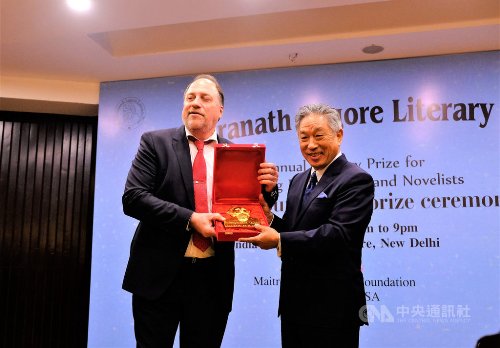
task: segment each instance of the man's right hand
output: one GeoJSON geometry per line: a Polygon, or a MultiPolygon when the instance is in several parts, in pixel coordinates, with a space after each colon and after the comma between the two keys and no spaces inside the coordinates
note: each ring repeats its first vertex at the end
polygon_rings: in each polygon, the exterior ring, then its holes
{"type": "Polygon", "coordinates": [[[246,238],[241,238],[237,241],[250,243],[253,245],[257,246],[262,249],[266,250],[278,247],[280,240],[280,236],[278,232],[274,229],[270,227],[257,224],[254,225],[254,228],[260,232],[257,236],[246,238]]]}
{"type": "Polygon", "coordinates": [[[216,236],[215,229],[215,221],[219,221],[223,222],[225,219],[221,214],[217,213],[200,213],[194,212],[191,217],[189,224],[190,228],[194,229],[202,235],[207,238],[216,236]]]}

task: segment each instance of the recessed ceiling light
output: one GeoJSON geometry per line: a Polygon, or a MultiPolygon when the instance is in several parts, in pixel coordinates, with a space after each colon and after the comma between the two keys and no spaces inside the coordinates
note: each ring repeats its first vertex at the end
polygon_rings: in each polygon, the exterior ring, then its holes
{"type": "Polygon", "coordinates": [[[90,9],[91,5],[91,0],[66,0],[67,5],[71,8],[77,11],[86,11],[90,9]]]}
{"type": "Polygon", "coordinates": [[[364,47],[362,50],[364,53],[369,54],[375,54],[380,52],[384,50],[384,47],[377,45],[372,44],[372,45],[364,47]]]}

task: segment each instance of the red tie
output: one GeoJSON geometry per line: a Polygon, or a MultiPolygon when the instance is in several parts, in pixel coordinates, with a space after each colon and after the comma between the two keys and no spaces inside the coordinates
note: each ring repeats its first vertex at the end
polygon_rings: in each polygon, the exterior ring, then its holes
{"type": "MultiPolygon", "coordinates": [[[[190,138],[196,146],[198,150],[193,163],[193,179],[195,203],[195,211],[201,213],[209,213],[208,207],[207,188],[206,179],[207,175],[205,157],[204,159],[203,150],[205,142],[191,137],[190,138]]],[[[204,237],[199,233],[195,231],[192,237],[194,245],[203,252],[212,244],[212,239],[204,237]]],[[[212,141],[207,141],[208,143],[212,141]]]]}

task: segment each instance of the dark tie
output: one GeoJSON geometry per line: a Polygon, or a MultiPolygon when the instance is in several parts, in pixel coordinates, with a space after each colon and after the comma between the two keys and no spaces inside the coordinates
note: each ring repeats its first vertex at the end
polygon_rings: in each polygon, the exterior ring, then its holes
{"type": "Polygon", "coordinates": [[[305,190],[303,198],[303,202],[305,202],[313,189],[314,189],[318,181],[317,178],[316,171],[313,171],[310,177],[309,183],[308,184],[305,190]]]}
{"type": "MultiPolygon", "coordinates": [[[[206,179],[207,175],[205,159],[203,153],[205,142],[190,136],[190,140],[193,141],[196,146],[198,151],[193,162],[193,179],[195,203],[195,211],[201,213],[209,213],[208,207],[207,188],[206,179]]],[[[194,231],[192,238],[195,246],[202,251],[205,251],[212,243],[212,239],[204,237],[198,232],[194,231]]],[[[205,143],[211,142],[210,140],[205,143]]]]}

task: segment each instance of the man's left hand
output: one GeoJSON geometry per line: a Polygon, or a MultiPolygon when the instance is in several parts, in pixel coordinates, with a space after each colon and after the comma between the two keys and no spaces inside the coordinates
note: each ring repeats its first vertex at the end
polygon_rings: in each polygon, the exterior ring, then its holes
{"type": "Polygon", "coordinates": [[[271,192],[277,184],[278,180],[278,173],[275,163],[264,162],[260,164],[260,168],[258,171],[258,175],[257,179],[261,185],[265,185],[265,192],[271,192]]]}

